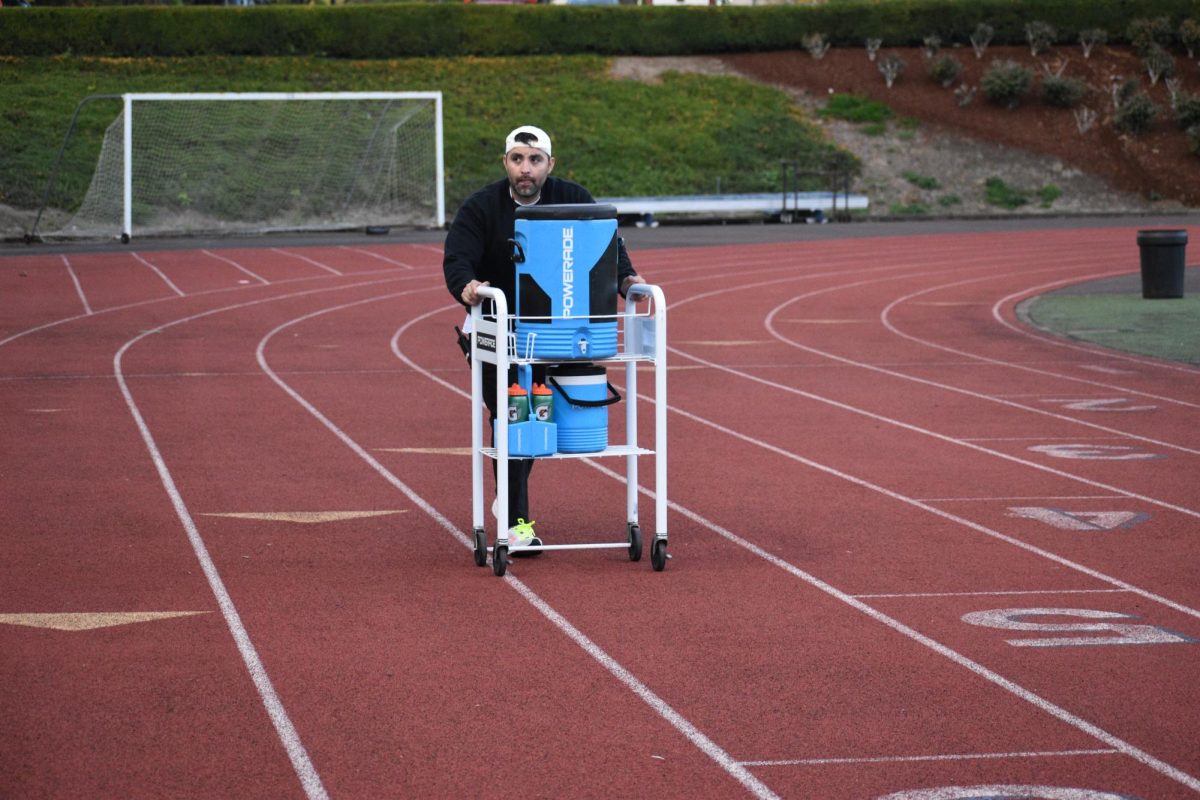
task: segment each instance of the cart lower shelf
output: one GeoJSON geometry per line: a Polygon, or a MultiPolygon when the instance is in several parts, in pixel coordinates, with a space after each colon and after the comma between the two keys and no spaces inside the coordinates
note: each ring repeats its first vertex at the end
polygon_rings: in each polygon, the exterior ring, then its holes
{"type": "MultiPolygon", "coordinates": [[[[577,453],[569,453],[559,452],[542,456],[534,456],[531,458],[544,459],[587,458],[593,457],[654,455],[654,451],[631,445],[612,445],[600,451],[577,453]]],[[[480,452],[486,457],[497,459],[497,448],[491,447],[483,447],[480,452]]],[[[510,455],[509,459],[529,458],[529,456],[510,455]]]]}

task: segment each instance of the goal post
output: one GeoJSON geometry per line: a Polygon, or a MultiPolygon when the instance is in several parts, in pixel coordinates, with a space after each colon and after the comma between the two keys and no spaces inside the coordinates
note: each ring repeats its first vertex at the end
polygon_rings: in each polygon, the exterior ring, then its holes
{"type": "Polygon", "coordinates": [[[50,235],[65,237],[146,235],[323,230],[400,226],[445,226],[442,101],[441,92],[266,92],[262,93],[131,93],[122,95],[123,111],[107,130],[96,169],[83,203],[62,229],[50,235]]]}

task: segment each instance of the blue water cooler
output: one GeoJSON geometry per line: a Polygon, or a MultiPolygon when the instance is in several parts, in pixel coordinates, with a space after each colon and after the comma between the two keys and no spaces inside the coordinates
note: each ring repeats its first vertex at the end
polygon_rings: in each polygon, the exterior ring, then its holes
{"type": "Polygon", "coordinates": [[[518,357],[564,360],[586,360],[610,357],[617,353],[617,216],[615,206],[604,204],[527,205],[516,210],[514,237],[514,260],[516,272],[516,345],[518,357]]]}

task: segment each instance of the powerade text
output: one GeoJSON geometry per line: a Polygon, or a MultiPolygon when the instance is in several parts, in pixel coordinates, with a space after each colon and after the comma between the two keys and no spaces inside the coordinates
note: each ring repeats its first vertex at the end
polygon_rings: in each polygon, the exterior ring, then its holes
{"type": "Polygon", "coordinates": [[[563,227],[562,232],[562,279],[563,285],[562,308],[564,317],[573,316],[573,306],[574,302],[573,291],[574,276],[573,233],[573,227],[563,227]]]}

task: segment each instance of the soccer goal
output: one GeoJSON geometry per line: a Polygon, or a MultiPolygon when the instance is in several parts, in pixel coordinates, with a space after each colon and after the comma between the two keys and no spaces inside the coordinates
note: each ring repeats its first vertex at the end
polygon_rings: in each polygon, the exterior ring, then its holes
{"type": "Polygon", "coordinates": [[[442,96],[440,92],[322,92],[318,93],[238,93],[124,94],[122,111],[106,131],[97,166],[83,202],[70,220],[50,236],[69,237],[119,236],[123,240],[145,235],[322,230],[444,225],[442,96]]]}

